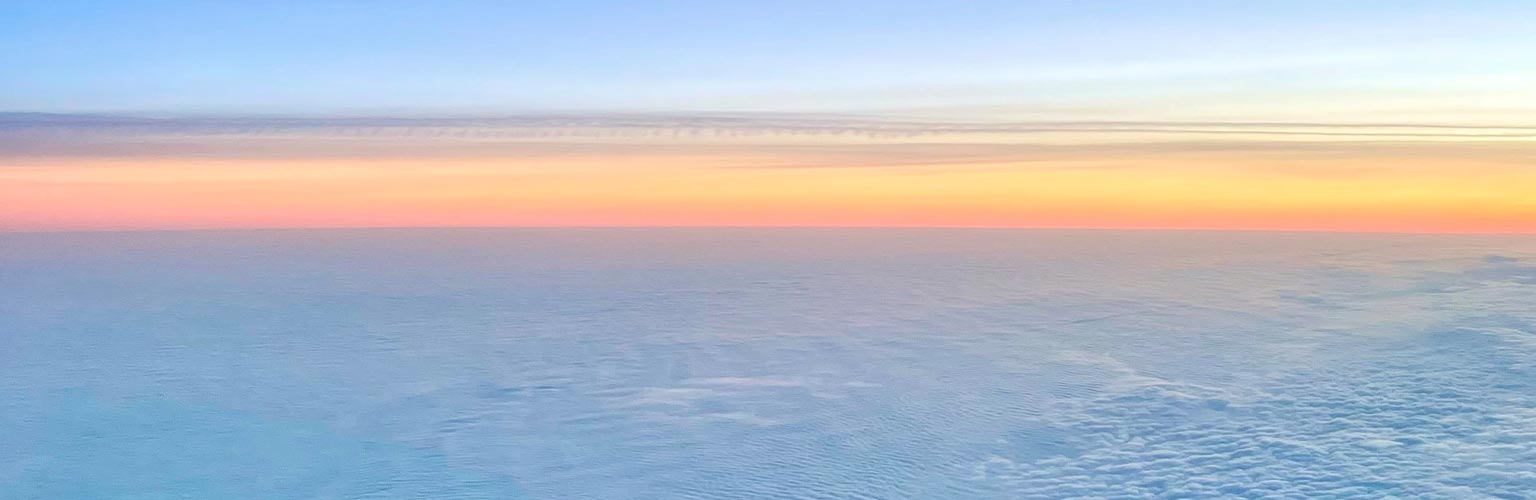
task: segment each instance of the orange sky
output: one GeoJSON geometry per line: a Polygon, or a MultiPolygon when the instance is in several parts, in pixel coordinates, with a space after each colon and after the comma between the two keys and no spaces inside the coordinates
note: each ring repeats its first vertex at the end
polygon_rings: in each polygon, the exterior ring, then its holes
{"type": "Polygon", "coordinates": [[[266,158],[36,159],[15,162],[0,171],[0,231],[281,227],[744,225],[1179,228],[1437,232],[1536,232],[1536,170],[1500,157],[1409,157],[1264,155],[1241,151],[1019,161],[1003,159],[938,164],[767,166],[802,161],[765,154],[677,153],[592,155],[532,158],[476,157],[397,159],[343,158],[277,159],[266,158]]]}

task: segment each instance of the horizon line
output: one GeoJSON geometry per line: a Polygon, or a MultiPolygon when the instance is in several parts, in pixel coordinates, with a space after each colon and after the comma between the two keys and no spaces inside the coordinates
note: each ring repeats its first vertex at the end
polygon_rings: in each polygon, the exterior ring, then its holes
{"type": "Polygon", "coordinates": [[[934,225],[825,225],[803,224],[723,225],[664,225],[636,224],[632,225],[442,225],[420,226],[293,226],[134,228],[11,230],[0,229],[0,236],[11,235],[125,233],[261,232],[304,231],[424,230],[467,230],[482,229],[532,230],[609,229],[655,230],[678,229],[749,230],[758,229],[896,230],[1073,231],[1134,232],[1285,233],[1317,234],[1487,236],[1523,236],[1536,237],[1536,231],[1423,231],[1348,229],[1177,227],[1062,226],[934,225]]]}

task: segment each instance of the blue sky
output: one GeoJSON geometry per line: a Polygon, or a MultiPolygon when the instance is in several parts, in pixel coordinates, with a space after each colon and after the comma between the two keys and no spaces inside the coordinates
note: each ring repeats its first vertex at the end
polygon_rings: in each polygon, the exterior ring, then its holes
{"type": "Polygon", "coordinates": [[[920,2],[894,1],[785,2],[132,2],[64,1],[6,4],[0,25],[0,109],[8,111],[281,114],[401,112],[428,114],[494,113],[557,110],[877,112],[965,114],[981,107],[993,115],[1017,108],[1040,113],[1151,98],[1211,105],[1278,94],[1316,98],[1395,86],[1436,93],[1461,85],[1518,79],[1530,75],[1536,7],[1527,2],[1300,1],[1292,2],[920,2]]]}

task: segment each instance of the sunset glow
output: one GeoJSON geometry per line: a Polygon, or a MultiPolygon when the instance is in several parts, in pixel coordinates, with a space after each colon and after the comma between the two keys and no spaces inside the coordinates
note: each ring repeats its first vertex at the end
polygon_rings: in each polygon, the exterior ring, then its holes
{"type": "Polygon", "coordinates": [[[792,165],[804,158],[640,154],[563,158],[274,159],[29,160],[0,170],[0,216],[6,230],[45,230],[284,227],[742,225],[837,226],[1078,227],[1450,232],[1519,232],[1536,230],[1536,169],[1494,159],[1316,157],[1225,152],[1038,161],[840,166],[832,160],[810,167],[762,166],[777,163],[792,165]]]}
{"type": "MultiPolygon", "coordinates": [[[[1243,229],[1420,232],[1536,232],[1536,69],[1528,55],[1536,46],[1519,3],[1494,2],[1450,16],[1434,3],[1393,3],[1394,9],[1303,3],[1257,11],[1205,5],[1197,27],[1174,6],[1118,16],[1118,31],[1103,41],[1077,33],[1016,29],[1005,14],[939,20],[925,46],[905,41],[891,21],[919,15],[914,5],[859,16],[830,11],[850,33],[828,31],[768,12],[708,14],[748,31],[740,36],[682,34],[636,46],[552,44],[543,56],[498,50],[522,38],[419,40],[401,58],[355,44],[384,42],[364,20],[331,12],[310,12],[332,23],[327,31],[281,18],[240,18],[271,32],[310,36],[311,47],[271,47],[200,24],[181,26],[203,40],[251,51],[256,59],[304,68],[292,84],[247,65],[213,60],[200,43],[167,47],[134,38],[115,42],[141,48],[132,67],[67,44],[45,44],[54,57],[92,57],[85,79],[43,66],[4,77],[0,124],[0,231],[281,227],[428,226],[922,226],[1243,229]],[[756,60],[741,64],[770,26],[801,26],[806,37],[756,60]],[[1230,46],[1188,44],[1186,29],[1212,37],[1258,30],[1230,46]],[[379,58],[340,74],[323,55],[379,58]],[[165,69],[204,58],[211,87],[193,83],[195,71],[165,69]],[[675,56],[691,71],[687,77],[652,72],[675,56]],[[597,77],[583,59],[598,60],[621,78],[597,77]],[[107,85],[111,75],[137,75],[118,88],[107,85]],[[1068,56],[1041,47],[1082,47],[1068,56]],[[166,90],[180,83],[197,87],[183,94],[166,90]],[[377,76],[349,87],[339,80],[377,76]],[[960,49],[995,47],[985,56],[960,49]]],[[[1089,26],[1094,16],[1043,5],[992,6],[1017,15],[1089,26]]],[[[235,22],[229,11],[181,12],[144,23],[235,22]]],[[[582,14],[552,8],[514,19],[571,22],[582,14]]],[[[0,37],[32,43],[61,35],[17,28],[0,37]]],[[[378,24],[406,23],[410,8],[370,14],[378,24]]],[[[657,36],[615,17],[616,35],[657,36]]],[[[493,29],[474,18],[454,18],[457,28],[493,29]]],[[[7,49],[11,59],[33,60],[41,55],[7,49]]]]}

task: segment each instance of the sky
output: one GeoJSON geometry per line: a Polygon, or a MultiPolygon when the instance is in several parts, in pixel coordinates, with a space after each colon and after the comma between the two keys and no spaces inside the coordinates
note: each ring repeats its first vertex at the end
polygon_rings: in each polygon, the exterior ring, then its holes
{"type": "Polygon", "coordinates": [[[172,2],[63,0],[52,2],[0,2],[0,231],[304,227],[481,226],[922,226],[1146,228],[1444,232],[1536,232],[1536,67],[1536,3],[1524,1],[1084,1],[482,2],[172,2]]]}

